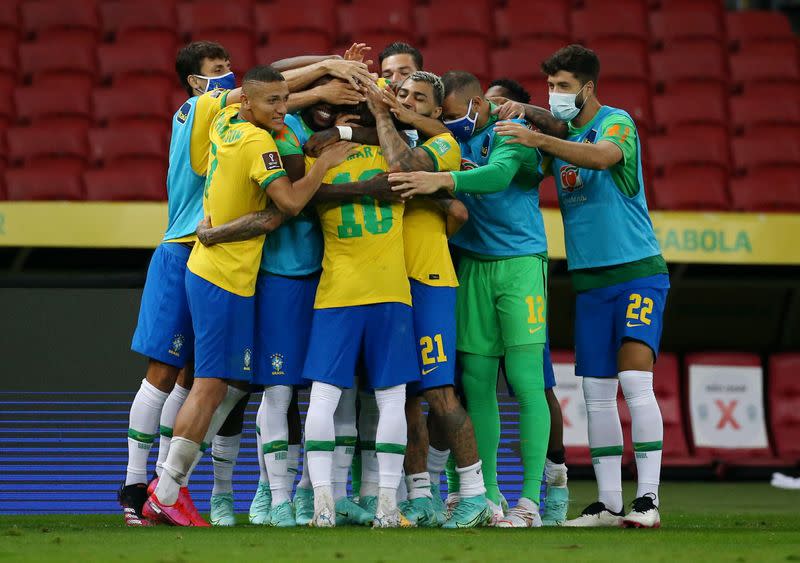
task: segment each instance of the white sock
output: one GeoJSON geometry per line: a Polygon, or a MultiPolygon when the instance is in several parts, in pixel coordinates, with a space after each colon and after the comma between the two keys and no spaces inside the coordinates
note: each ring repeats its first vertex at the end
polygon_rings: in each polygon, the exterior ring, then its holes
{"type": "Polygon", "coordinates": [[[300,453],[300,444],[289,444],[288,449],[287,472],[286,489],[289,493],[291,495],[297,477],[300,453]]]}
{"type": "Polygon", "coordinates": [[[619,372],[619,380],[632,418],[632,430],[638,483],[636,496],[640,497],[648,493],[653,493],[656,497],[654,503],[659,506],[659,488],[663,441],[663,422],[661,412],[653,390],[653,373],[632,370],[619,372]]]}
{"type": "Polygon", "coordinates": [[[616,378],[601,378],[583,377],[583,388],[587,411],[589,442],[593,464],[598,486],[598,498],[611,512],[621,512],[623,505],[622,496],[621,465],[623,446],[623,439],[616,398],[618,382],[616,378]]]}
{"type": "MultiPolygon", "coordinates": [[[[408,500],[408,489],[404,478],[405,474],[403,473],[397,488],[395,497],[398,504],[408,500]]],[[[379,488],[379,495],[381,490],[387,491],[391,489],[383,489],[379,488]]]]}
{"type": "Polygon", "coordinates": [[[213,438],[212,445],[212,457],[214,472],[214,482],[212,491],[212,495],[225,494],[232,493],[232,476],[235,464],[239,454],[242,433],[232,436],[222,436],[218,435],[213,438]]]}
{"type": "Polygon", "coordinates": [[[156,465],[156,473],[160,476],[162,472],[163,464],[167,459],[174,426],[175,420],[180,409],[188,396],[190,389],[188,389],[176,384],[164,403],[161,412],[159,424],[160,433],[158,457],[156,465]]]}
{"type": "Polygon", "coordinates": [[[481,468],[483,463],[479,459],[474,465],[462,468],[456,468],[456,471],[459,475],[459,493],[462,498],[472,497],[486,494],[481,468]]]}
{"type": "Polygon", "coordinates": [[[393,491],[393,497],[401,481],[405,451],[407,443],[407,427],[404,410],[406,395],[405,384],[388,388],[376,390],[375,397],[379,412],[379,417],[376,435],[376,453],[379,469],[379,489],[393,491]]]}
{"type": "Polygon", "coordinates": [[[333,452],[335,445],[334,413],[338,405],[342,390],[335,386],[315,381],[312,386],[305,426],[305,442],[308,468],[311,481],[316,493],[317,488],[322,487],[321,492],[332,495],[330,489],[332,481],[333,459],[333,452]]]}
{"type": "Polygon", "coordinates": [[[441,485],[441,475],[445,468],[451,450],[439,450],[429,445],[427,463],[427,467],[431,483],[438,485],[441,485]]]}
{"type": "Polygon", "coordinates": [[[351,467],[357,439],[356,418],[356,406],[355,402],[357,393],[356,388],[343,389],[338,405],[334,414],[335,446],[333,458],[332,487],[334,501],[347,496],[347,483],[349,472],[351,467]]]}
{"type": "Polygon", "coordinates": [[[411,475],[406,475],[405,480],[407,491],[407,496],[408,500],[412,500],[416,498],[432,498],[432,494],[430,488],[430,477],[427,471],[411,475]]]}
{"type": "Polygon", "coordinates": [[[565,488],[567,485],[567,467],[565,463],[557,464],[546,458],[545,467],[545,480],[548,487],[561,488],[565,488]]]}
{"type": "Polygon", "coordinates": [[[379,414],[374,394],[362,392],[360,396],[361,404],[358,427],[362,461],[360,497],[372,496],[377,497],[379,492],[379,468],[375,448],[375,444],[379,414]]]}
{"type": "Polygon", "coordinates": [[[128,440],[128,461],[126,472],[125,486],[147,482],[147,464],[148,456],[158,432],[158,424],[162,408],[169,394],[162,392],[144,379],[132,403],[129,416],[128,440]]]}
{"type": "Polygon", "coordinates": [[[174,437],[171,443],[170,452],[163,466],[164,470],[155,491],[155,495],[163,505],[173,505],[177,500],[180,488],[186,485],[187,479],[196,460],[200,445],[182,437],[174,437]]]}
{"type": "Polygon", "coordinates": [[[379,488],[377,512],[390,513],[397,509],[397,488],[389,488],[381,487],[379,488]]]}
{"type": "Polygon", "coordinates": [[[265,402],[262,395],[262,401],[260,402],[256,417],[256,444],[257,448],[256,450],[259,467],[259,483],[269,484],[269,480],[264,459],[263,450],[263,444],[261,432],[261,422],[263,415],[263,411],[265,407],[265,402]]]}
{"type": "Polygon", "coordinates": [[[300,480],[298,483],[297,488],[309,489],[313,488],[310,477],[308,468],[309,466],[307,455],[307,451],[304,450],[303,455],[303,466],[300,480]]]}
{"type": "Polygon", "coordinates": [[[288,477],[288,422],[287,415],[292,396],[292,387],[285,385],[268,386],[264,392],[265,409],[263,409],[261,423],[264,458],[269,478],[272,500],[274,506],[290,501],[290,495],[286,488],[288,477]]]}

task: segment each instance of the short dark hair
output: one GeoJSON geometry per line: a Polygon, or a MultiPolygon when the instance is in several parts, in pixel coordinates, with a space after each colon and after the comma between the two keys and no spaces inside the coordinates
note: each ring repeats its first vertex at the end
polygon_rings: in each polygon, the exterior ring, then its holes
{"type": "Polygon", "coordinates": [[[379,55],[379,64],[382,64],[383,60],[391,56],[399,54],[406,54],[411,55],[418,70],[423,70],[423,55],[418,49],[404,42],[394,42],[384,48],[379,55]]]}
{"type": "Polygon", "coordinates": [[[203,60],[207,58],[212,59],[217,59],[230,60],[230,56],[223,46],[217,43],[209,41],[195,41],[181,48],[177,54],[175,68],[181,85],[190,96],[194,95],[192,88],[188,82],[189,75],[197,75],[201,73],[203,60]]]}
{"type": "Polygon", "coordinates": [[[449,96],[453,93],[468,90],[483,92],[481,88],[480,82],[477,77],[466,71],[455,70],[444,73],[441,78],[445,89],[445,97],[449,96]]]}
{"type": "Polygon", "coordinates": [[[434,97],[434,101],[437,106],[441,106],[443,102],[445,89],[441,78],[433,73],[425,71],[416,71],[406,78],[406,81],[410,80],[416,82],[424,82],[430,84],[434,97]]]}
{"type": "Polygon", "coordinates": [[[506,89],[509,93],[508,97],[510,100],[526,104],[530,102],[531,96],[520,83],[512,79],[504,78],[494,80],[490,83],[489,88],[496,86],[506,89]]]}
{"type": "Polygon", "coordinates": [[[600,71],[600,62],[595,52],[578,44],[573,44],[559,50],[541,64],[541,69],[546,75],[551,76],[562,70],[570,72],[576,76],[582,85],[590,81],[594,82],[596,87],[600,71]]]}
{"type": "Polygon", "coordinates": [[[285,81],[284,77],[280,72],[270,65],[257,65],[248,70],[242,80],[242,85],[248,82],[263,82],[267,83],[285,81]]]}

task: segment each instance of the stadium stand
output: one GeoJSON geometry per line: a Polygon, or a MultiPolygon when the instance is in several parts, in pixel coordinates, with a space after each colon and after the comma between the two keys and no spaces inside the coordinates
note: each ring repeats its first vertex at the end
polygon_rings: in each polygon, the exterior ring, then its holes
{"type": "Polygon", "coordinates": [[[563,44],[569,41],[570,36],[569,21],[570,7],[568,2],[563,0],[558,1],[536,0],[529,1],[523,0],[509,0],[505,6],[494,8],[495,38],[502,44],[513,43],[520,40],[533,38],[538,39],[554,39],[563,44]],[[547,18],[532,18],[527,15],[531,13],[548,13],[547,18]]]}
{"type": "Polygon", "coordinates": [[[172,34],[177,26],[177,18],[174,3],[158,0],[116,0],[99,3],[102,30],[105,36],[112,39],[125,32],[156,31],[166,32],[172,34]]]}
{"type": "Polygon", "coordinates": [[[8,169],[5,173],[7,196],[9,200],[77,200],[84,199],[84,193],[81,176],[84,167],[76,163],[59,163],[48,163],[46,167],[39,164],[30,168],[8,169]]]}
{"type": "Polygon", "coordinates": [[[796,376],[800,371],[800,354],[785,353],[774,355],[769,359],[769,383],[768,387],[769,399],[770,424],[777,455],[787,465],[800,465],[800,382],[796,376]]]}
{"type": "Polygon", "coordinates": [[[726,171],[720,168],[690,165],[671,170],[668,175],[656,177],[653,182],[651,192],[653,196],[652,207],[658,209],[689,210],[715,210],[722,211],[730,209],[731,204],[726,188],[728,177],[726,171]]]}

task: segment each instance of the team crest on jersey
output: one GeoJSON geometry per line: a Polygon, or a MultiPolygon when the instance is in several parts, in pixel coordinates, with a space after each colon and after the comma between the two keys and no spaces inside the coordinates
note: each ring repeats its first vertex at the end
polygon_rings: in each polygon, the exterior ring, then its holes
{"type": "Polygon", "coordinates": [[[171,348],[168,351],[170,355],[179,356],[185,340],[183,334],[174,334],[171,344],[171,348]]]}
{"type": "Polygon", "coordinates": [[[189,102],[185,102],[178,111],[176,118],[178,122],[183,124],[187,121],[189,113],[191,109],[191,105],[189,102]]]}
{"type": "Polygon", "coordinates": [[[251,371],[252,352],[250,348],[246,348],[244,352],[244,354],[243,359],[244,363],[243,367],[244,371],[251,371]]]}
{"type": "Polygon", "coordinates": [[[283,368],[285,363],[283,355],[278,353],[273,353],[270,358],[271,358],[272,375],[275,376],[285,375],[283,368]]]}
{"type": "Polygon", "coordinates": [[[461,170],[471,170],[473,169],[478,168],[478,164],[468,159],[462,157],[461,162],[461,170]]]}
{"type": "Polygon", "coordinates": [[[583,188],[583,183],[579,173],[579,169],[573,165],[563,165],[560,169],[561,186],[564,191],[571,193],[576,190],[583,188]]]}

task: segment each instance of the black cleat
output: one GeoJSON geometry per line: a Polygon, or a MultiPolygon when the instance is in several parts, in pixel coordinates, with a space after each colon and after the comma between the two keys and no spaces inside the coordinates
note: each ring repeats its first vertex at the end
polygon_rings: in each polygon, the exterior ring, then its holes
{"type": "Polygon", "coordinates": [[[154,524],[142,515],[142,510],[144,503],[147,499],[147,486],[144,484],[135,484],[126,486],[124,485],[118,490],[118,501],[123,510],[125,525],[129,527],[142,527],[151,526],[154,524]]]}

